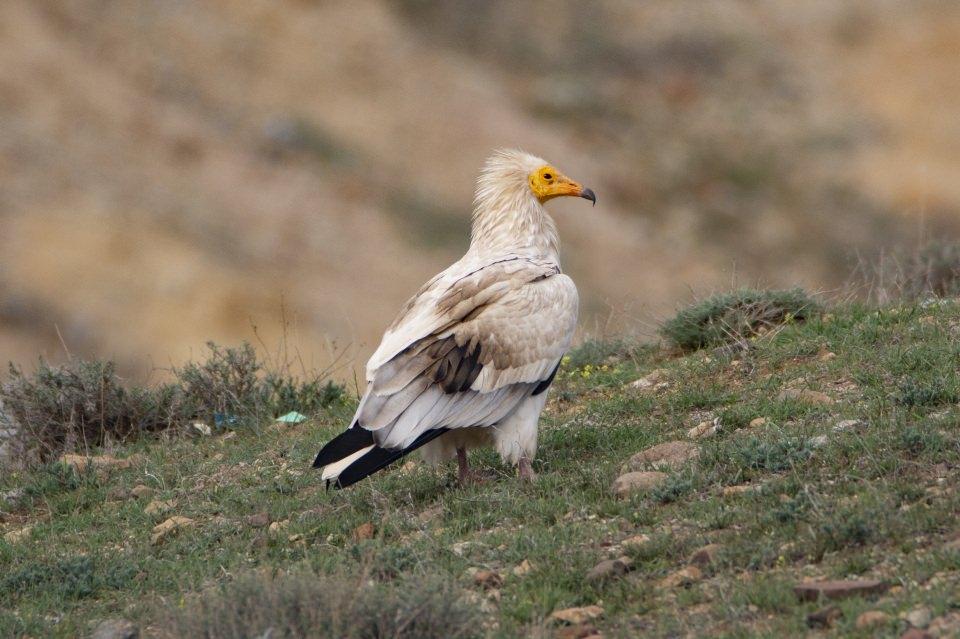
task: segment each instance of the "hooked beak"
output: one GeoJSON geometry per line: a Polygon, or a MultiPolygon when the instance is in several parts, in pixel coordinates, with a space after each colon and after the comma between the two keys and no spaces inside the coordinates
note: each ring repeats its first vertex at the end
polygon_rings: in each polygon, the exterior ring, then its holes
{"type": "Polygon", "coordinates": [[[595,206],[596,202],[596,196],[593,190],[589,188],[582,188],[580,192],[579,197],[586,199],[592,202],[592,206],[595,206]]]}
{"type": "Polygon", "coordinates": [[[592,189],[586,188],[577,182],[570,179],[565,176],[560,175],[556,184],[549,186],[550,190],[541,199],[542,202],[558,196],[572,196],[584,198],[592,202],[595,207],[596,201],[596,195],[592,189]]]}

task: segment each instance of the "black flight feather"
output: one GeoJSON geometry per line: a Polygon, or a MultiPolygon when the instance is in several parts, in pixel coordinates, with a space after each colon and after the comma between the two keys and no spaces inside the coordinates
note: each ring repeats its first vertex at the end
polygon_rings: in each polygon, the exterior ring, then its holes
{"type": "Polygon", "coordinates": [[[364,428],[356,422],[353,426],[330,441],[320,450],[313,464],[313,468],[319,468],[338,461],[358,451],[375,443],[372,432],[364,428]]]}
{"type": "Polygon", "coordinates": [[[547,390],[553,381],[558,370],[560,366],[559,362],[548,377],[548,378],[540,382],[533,391],[531,395],[535,396],[547,390]]]}
{"type": "Polygon", "coordinates": [[[423,433],[408,447],[401,449],[388,449],[376,447],[348,466],[335,480],[334,487],[339,489],[348,487],[374,473],[446,432],[448,428],[437,428],[423,433]]]}

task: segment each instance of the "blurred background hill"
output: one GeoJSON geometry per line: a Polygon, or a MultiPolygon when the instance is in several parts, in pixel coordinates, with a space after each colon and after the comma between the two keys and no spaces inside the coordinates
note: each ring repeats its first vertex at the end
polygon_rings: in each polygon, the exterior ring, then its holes
{"type": "Polygon", "coordinates": [[[308,366],[322,365],[332,349],[348,349],[361,365],[402,300],[466,249],[473,180],[491,148],[515,145],[544,156],[599,193],[596,209],[577,201],[550,204],[564,240],[564,267],[580,285],[585,329],[643,330],[689,296],[740,283],[832,290],[847,284],[857,263],[960,231],[960,4],[941,0],[856,2],[768,0],[643,2],[354,0],[347,2],[296,0],[6,0],[0,4],[0,359],[28,363],[41,354],[57,361],[67,347],[75,355],[113,357],[129,375],[183,361],[210,339],[226,343],[259,338],[272,348],[285,332],[308,366]]]}

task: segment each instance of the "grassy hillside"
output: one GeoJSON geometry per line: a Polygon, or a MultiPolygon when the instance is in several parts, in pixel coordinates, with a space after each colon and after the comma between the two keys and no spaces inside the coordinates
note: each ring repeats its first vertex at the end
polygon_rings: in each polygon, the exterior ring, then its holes
{"type": "MultiPolygon", "coordinates": [[[[0,636],[71,636],[88,634],[104,619],[129,619],[149,636],[300,636],[308,629],[315,636],[473,637],[794,636],[813,631],[826,636],[900,636],[913,624],[938,637],[960,633],[960,472],[959,304],[953,302],[879,309],[847,307],[764,333],[734,349],[680,353],[622,343],[590,343],[567,358],[545,414],[535,485],[522,484],[488,452],[474,456],[476,465],[497,471],[480,485],[457,487],[451,467],[435,472],[412,460],[343,492],[327,492],[309,465],[321,442],[339,430],[353,407],[344,400],[307,423],[213,436],[153,438],[110,452],[130,464],[77,471],[58,463],[0,478],[0,636]],[[638,491],[618,497],[611,486],[634,454],[668,441],[686,442],[638,491]],[[802,601],[793,586],[819,579],[882,580],[886,591],[828,601],[802,601]],[[586,607],[570,626],[550,614],[573,607],[586,607]]],[[[638,459],[631,468],[643,472],[656,469],[638,459]]]]}

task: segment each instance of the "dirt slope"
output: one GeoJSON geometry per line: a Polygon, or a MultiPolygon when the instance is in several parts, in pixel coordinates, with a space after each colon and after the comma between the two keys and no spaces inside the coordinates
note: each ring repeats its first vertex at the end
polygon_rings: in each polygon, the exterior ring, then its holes
{"type": "Polygon", "coordinates": [[[952,228],[960,200],[953,174],[951,118],[960,87],[948,77],[955,54],[948,38],[960,12],[941,3],[877,3],[856,13],[825,3],[672,3],[665,7],[617,3],[539,5],[535,2],[433,5],[409,1],[331,3],[210,0],[182,3],[11,0],[0,6],[0,357],[19,360],[63,354],[57,330],[72,353],[116,357],[130,373],[182,360],[208,339],[229,342],[253,338],[252,324],[271,347],[280,340],[286,316],[289,338],[310,364],[323,363],[333,340],[363,361],[391,315],[410,292],[464,249],[473,178],[490,148],[517,145],[542,154],[599,191],[599,207],[563,202],[554,207],[565,243],[565,265],[584,293],[584,324],[593,330],[613,322],[638,330],[693,291],[724,287],[732,280],[829,288],[841,285],[855,256],[915,240],[916,222],[904,218],[920,207],[932,228],[952,228]]]}

